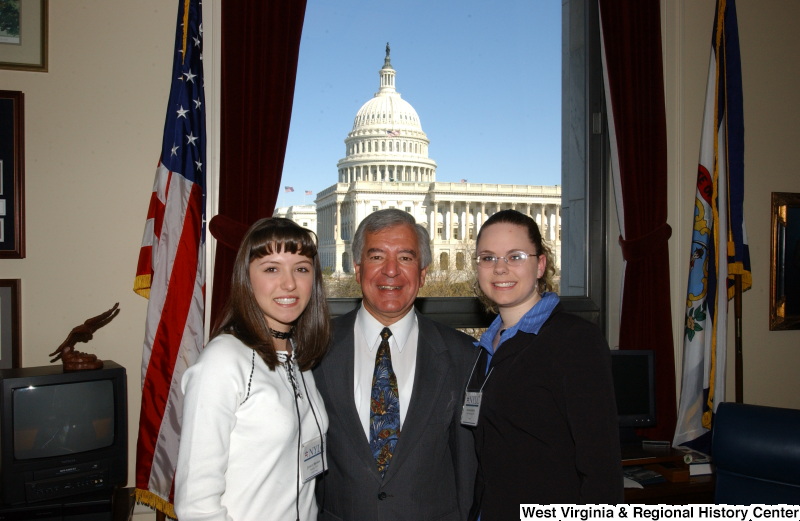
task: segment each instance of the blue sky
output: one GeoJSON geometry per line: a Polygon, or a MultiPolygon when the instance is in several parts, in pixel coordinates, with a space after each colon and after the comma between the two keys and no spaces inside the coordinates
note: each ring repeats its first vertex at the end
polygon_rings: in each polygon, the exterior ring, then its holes
{"type": "Polygon", "coordinates": [[[387,42],[391,45],[391,61],[396,72],[396,90],[415,108],[430,142],[429,156],[437,162],[437,182],[497,182],[513,184],[560,184],[561,114],[561,4],[560,0],[506,0],[499,2],[472,0],[406,0],[384,1],[344,0],[308,0],[299,60],[292,120],[282,184],[293,186],[295,193],[280,192],[278,206],[313,202],[317,192],[337,182],[336,162],[345,156],[344,142],[359,108],[377,93],[387,42]],[[304,196],[305,189],[315,192],[313,196],[304,196]]]}

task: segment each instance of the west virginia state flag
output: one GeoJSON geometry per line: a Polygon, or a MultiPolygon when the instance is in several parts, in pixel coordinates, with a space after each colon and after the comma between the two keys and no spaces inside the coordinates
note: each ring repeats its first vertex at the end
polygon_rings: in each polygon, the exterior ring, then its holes
{"type": "Polygon", "coordinates": [[[743,214],[744,168],[744,135],[741,69],[735,0],[717,0],[700,149],[686,308],[682,387],[674,445],[689,445],[708,453],[710,445],[709,435],[716,406],[725,399],[725,368],[726,362],[728,301],[733,295],[733,276],[741,274],[743,291],[751,287],[750,261],[743,214]]]}

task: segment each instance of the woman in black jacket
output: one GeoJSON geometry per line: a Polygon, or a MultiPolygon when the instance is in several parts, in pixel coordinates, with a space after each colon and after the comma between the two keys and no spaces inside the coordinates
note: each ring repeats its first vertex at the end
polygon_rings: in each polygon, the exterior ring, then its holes
{"type": "Polygon", "coordinates": [[[473,425],[479,464],[479,471],[471,519],[486,521],[518,519],[520,504],[615,504],[623,501],[623,485],[617,417],[608,346],[599,328],[583,319],[565,312],[550,284],[554,271],[551,252],[543,240],[534,219],[513,210],[505,210],[490,216],[478,234],[476,252],[477,292],[497,317],[479,341],[481,350],[468,386],[463,422],[473,425]]]}

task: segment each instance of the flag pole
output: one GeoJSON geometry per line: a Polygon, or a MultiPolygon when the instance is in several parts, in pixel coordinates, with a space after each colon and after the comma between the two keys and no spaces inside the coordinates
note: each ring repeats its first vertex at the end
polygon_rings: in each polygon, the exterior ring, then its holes
{"type": "Polygon", "coordinates": [[[743,403],[743,363],[742,340],[742,274],[734,274],[734,301],[735,323],[735,399],[736,403],[743,403]]]}

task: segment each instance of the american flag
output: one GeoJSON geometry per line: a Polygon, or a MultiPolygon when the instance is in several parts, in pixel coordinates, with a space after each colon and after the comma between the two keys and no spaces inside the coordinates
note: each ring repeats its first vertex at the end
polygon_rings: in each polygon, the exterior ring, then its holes
{"type": "Polygon", "coordinates": [[[285,192],[294,192],[294,188],[290,186],[285,186],[284,189],[285,192]]]}
{"type": "Polygon", "coordinates": [[[179,0],[174,62],[160,158],[156,172],[133,291],[149,299],[147,311],[142,362],[142,397],[136,459],[136,500],[174,518],[172,500],[173,478],[176,467],[182,410],[181,378],[186,368],[195,361],[203,346],[204,322],[206,142],[202,58],[202,9],[200,0],[179,0]]]}
{"type": "Polygon", "coordinates": [[[310,190],[306,190],[305,193],[305,195],[311,195],[314,193],[310,190]]]}
{"type": "Polygon", "coordinates": [[[389,130],[388,129],[387,134],[389,137],[396,137],[400,135],[400,131],[398,130],[389,130]]]}

